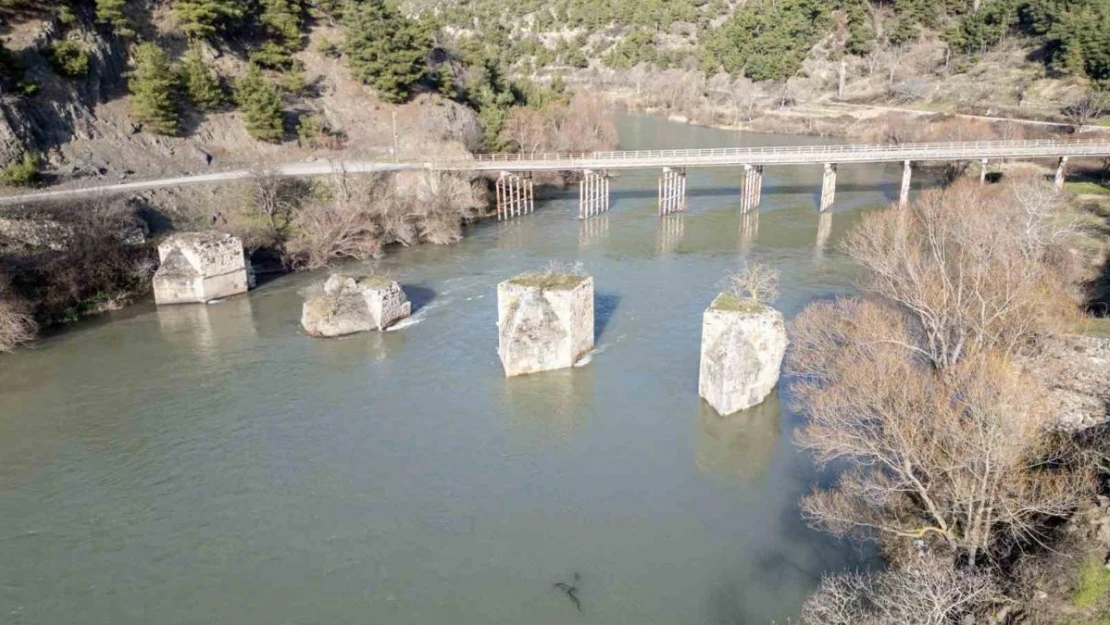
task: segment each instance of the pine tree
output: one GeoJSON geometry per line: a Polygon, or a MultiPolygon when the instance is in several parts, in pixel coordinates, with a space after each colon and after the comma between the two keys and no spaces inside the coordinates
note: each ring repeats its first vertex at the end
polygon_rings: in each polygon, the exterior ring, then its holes
{"type": "Polygon", "coordinates": [[[131,20],[124,11],[127,0],[96,0],[96,18],[98,22],[111,26],[114,33],[121,37],[132,37],[135,33],[131,20]]]}
{"type": "Polygon", "coordinates": [[[244,17],[243,2],[236,0],[176,0],[173,4],[173,13],[183,33],[192,38],[205,38],[213,36],[218,32],[227,30],[235,25],[237,20],[244,17]]]}
{"type": "Polygon", "coordinates": [[[280,142],[284,135],[284,119],[281,98],[277,89],[264,78],[257,67],[252,66],[236,83],[235,96],[236,102],[244,115],[246,128],[249,134],[256,139],[269,142],[280,142]]]}
{"type": "Polygon", "coordinates": [[[137,46],[134,51],[135,70],[129,76],[129,87],[133,95],[131,106],[131,117],[142,124],[145,130],[158,134],[175,135],[179,129],[178,87],[176,75],[165,52],[155,43],[144,43],[137,46]]]}
{"type": "Polygon", "coordinates": [[[211,111],[221,108],[226,102],[226,98],[220,84],[219,78],[205,60],[199,46],[193,44],[182,58],[181,71],[182,81],[190,100],[197,109],[204,111],[211,111]]]}
{"type": "Polygon", "coordinates": [[[345,48],[353,73],[364,83],[373,86],[384,100],[391,102],[401,102],[409,97],[413,85],[423,78],[427,70],[426,56],[432,45],[426,31],[402,15],[383,0],[364,0],[350,3],[344,8],[345,48]]]}

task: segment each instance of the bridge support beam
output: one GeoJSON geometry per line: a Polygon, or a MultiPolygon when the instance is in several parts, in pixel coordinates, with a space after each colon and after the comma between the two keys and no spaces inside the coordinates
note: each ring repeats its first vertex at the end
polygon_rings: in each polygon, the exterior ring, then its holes
{"type": "Polygon", "coordinates": [[[837,164],[825,163],[824,170],[820,203],[819,212],[825,212],[831,207],[835,199],[837,176],[837,164]]]}
{"type": "Polygon", "coordinates": [[[686,211],[686,173],[684,169],[665,167],[659,179],[659,193],[658,197],[659,215],[663,216],[686,211]]]}
{"type": "Polygon", "coordinates": [[[579,208],[579,219],[585,219],[608,211],[610,207],[609,186],[609,178],[604,171],[585,170],[582,179],[579,184],[580,197],[579,208]]]}
{"type": "Polygon", "coordinates": [[[763,173],[763,166],[755,166],[744,164],[744,175],[741,210],[742,213],[747,213],[758,207],[761,201],[761,193],[763,173]]]}
{"type": "Polygon", "coordinates": [[[1063,192],[1066,175],[1066,170],[1069,157],[1065,156],[1060,158],[1056,171],[1054,181],[1054,188],[1056,193],[1060,193],[1063,192]]]}
{"type": "Polygon", "coordinates": [[[533,182],[531,178],[503,171],[499,176],[495,184],[497,217],[499,221],[507,220],[525,214],[533,212],[534,208],[534,201],[533,182]]]}
{"type": "Polygon", "coordinates": [[[899,206],[903,207],[907,206],[909,199],[909,194],[912,176],[912,168],[911,161],[904,161],[902,182],[901,184],[899,200],[899,206]]]}
{"type": "Polygon", "coordinates": [[[980,178],[979,180],[981,185],[985,185],[987,176],[989,163],[988,159],[985,158],[980,161],[980,178]]]}

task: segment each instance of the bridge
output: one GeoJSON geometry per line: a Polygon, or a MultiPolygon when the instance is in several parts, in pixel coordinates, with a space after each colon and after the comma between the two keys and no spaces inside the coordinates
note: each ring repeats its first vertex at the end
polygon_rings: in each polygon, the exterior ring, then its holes
{"type": "MultiPolygon", "coordinates": [[[[328,161],[282,164],[265,168],[268,174],[293,177],[306,177],[348,173],[406,171],[433,171],[496,174],[495,190],[498,219],[506,219],[532,212],[534,205],[532,173],[562,171],[582,173],[579,185],[579,217],[585,218],[609,211],[609,172],[634,169],[659,169],[659,214],[664,215],[686,210],[686,169],[732,167],[744,169],[740,194],[742,211],[748,212],[760,205],[764,166],[821,164],[823,171],[820,211],[828,210],[835,200],[837,167],[842,164],[902,162],[903,170],[900,203],[907,203],[914,163],[927,162],[979,161],[981,182],[985,180],[990,160],[1013,159],[1057,159],[1055,183],[1058,190],[1062,188],[1069,158],[1110,157],[1110,138],[1102,137],[1082,140],[987,141],[885,145],[826,145],[615,151],[576,153],[480,154],[466,158],[387,163],[371,161],[328,161]]],[[[248,178],[256,173],[256,168],[68,189],[57,189],[0,198],[0,205],[133,192],[166,187],[216,183],[248,178]]]]}

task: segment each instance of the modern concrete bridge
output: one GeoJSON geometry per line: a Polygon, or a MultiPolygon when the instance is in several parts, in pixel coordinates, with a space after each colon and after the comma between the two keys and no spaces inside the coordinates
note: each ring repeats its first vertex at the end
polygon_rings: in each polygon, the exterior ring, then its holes
{"type": "MultiPolygon", "coordinates": [[[[468,158],[387,163],[366,161],[324,161],[267,166],[266,171],[272,175],[303,177],[330,175],[340,172],[441,171],[497,174],[496,199],[499,220],[533,212],[534,204],[532,173],[548,171],[581,171],[579,216],[585,218],[609,211],[609,172],[630,169],[659,169],[659,211],[661,216],[686,210],[686,168],[732,167],[743,168],[741,203],[743,212],[750,212],[761,203],[763,170],[765,166],[814,164],[824,167],[820,210],[827,210],[835,200],[837,167],[842,164],[903,162],[903,173],[900,202],[907,202],[914,162],[975,161],[981,163],[980,180],[984,181],[990,160],[1011,159],[1057,159],[1056,186],[1062,188],[1068,159],[1080,157],[1110,157],[1110,138],[1102,137],[1083,140],[992,141],[887,145],[827,145],[619,151],[576,153],[480,154],[468,158]]],[[[242,169],[229,171],[70,189],[59,189],[0,198],[0,205],[133,192],[166,187],[216,183],[249,178],[256,170],[242,169]]]]}
{"type": "MultiPolygon", "coordinates": [[[[980,165],[980,181],[984,182],[990,160],[1058,158],[1055,182],[1058,191],[1062,188],[1069,157],[1110,157],[1110,137],[1081,140],[989,141],[887,145],[835,145],[620,151],[608,151],[584,153],[490,154],[477,155],[470,159],[428,163],[430,169],[451,171],[500,172],[499,185],[520,188],[531,194],[530,173],[542,171],[579,171],[584,173],[580,186],[580,218],[586,218],[609,209],[607,172],[628,169],[658,169],[662,171],[659,184],[659,213],[664,215],[685,210],[686,169],[698,167],[743,167],[741,199],[742,212],[748,212],[761,204],[763,168],[770,165],[822,165],[823,171],[820,211],[826,211],[834,203],[838,165],[849,163],[904,163],[899,203],[907,203],[914,162],[978,161],[980,165]]],[[[511,209],[502,212],[502,197],[499,193],[498,218],[508,218],[521,214],[511,209]]],[[[507,201],[519,203],[518,196],[510,193],[507,201]]]]}

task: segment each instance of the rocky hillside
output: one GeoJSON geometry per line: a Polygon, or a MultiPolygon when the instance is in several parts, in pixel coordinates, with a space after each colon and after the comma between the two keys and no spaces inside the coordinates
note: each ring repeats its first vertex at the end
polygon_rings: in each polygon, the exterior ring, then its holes
{"type": "Polygon", "coordinates": [[[832,99],[866,104],[893,104],[1088,123],[1110,108],[1105,88],[1110,80],[1110,0],[700,0],[629,0],[529,2],[502,3],[495,0],[409,0],[410,10],[434,15],[454,34],[459,46],[496,46],[513,73],[542,79],[554,77],[656,98],[653,108],[682,109],[702,95],[732,102],[736,109],[780,107],[832,99]]]}
{"type": "Polygon", "coordinates": [[[446,154],[493,147],[510,109],[528,103],[541,107],[558,96],[504,78],[495,62],[479,55],[462,58],[440,46],[435,25],[406,16],[379,0],[341,3],[300,0],[124,0],[72,0],[53,4],[0,0],[0,183],[25,184],[69,177],[124,177],[199,170],[228,163],[329,157],[339,153],[353,157],[388,158],[395,149],[403,154],[446,154]]]}

